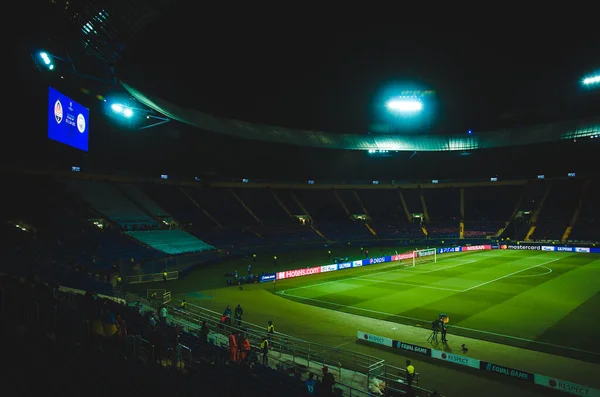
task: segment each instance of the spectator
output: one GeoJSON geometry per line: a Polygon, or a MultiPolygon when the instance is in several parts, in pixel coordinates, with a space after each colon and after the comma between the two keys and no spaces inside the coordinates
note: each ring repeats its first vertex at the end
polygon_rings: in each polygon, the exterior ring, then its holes
{"type": "Polygon", "coordinates": [[[310,396],[316,395],[317,382],[314,378],[314,374],[313,373],[309,373],[308,379],[304,382],[306,389],[306,393],[309,397],[310,396]]]}
{"type": "Polygon", "coordinates": [[[229,355],[230,361],[234,363],[237,362],[238,350],[237,338],[235,334],[232,332],[229,336],[229,355]]]}
{"type": "Polygon", "coordinates": [[[206,321],[203,321],[201,327],[199,334],[200,342],[200,343],[205,345],[209,343],[208,342],[209,329],[207,324],[206,321]]]}
{"type": "Polygon", "coordinates": [[[241,362],[246,363],[248,363],[249,359],[248,361],[251,351],[251,345],[249,339],[244,336],[242,339],[243,339],[241,351],[241,362]]]}
{"type": "Polygon", "coordinates": [[[331,396],[333,393],[333,386],[336,384],[335,379],[333,375],[329,372],[328,367],[326,367],[326,366],[322,368],[323,377],[321,383],[321,391],[323,396],[331,396]]]}
{"type": "Polygon", "coordinates": [[[243,309],[240,304],[238,304],[235,310],[235,325],[238,327],[240,327],[242,322],[243,310],[243,309]]]}
{"type": "Polygon", "coordinates": [[[163,324],[167,324],[167,320],[168,312],[166,306],[164,306],[160,309],[159,316],[160,322],[163,324]]]}

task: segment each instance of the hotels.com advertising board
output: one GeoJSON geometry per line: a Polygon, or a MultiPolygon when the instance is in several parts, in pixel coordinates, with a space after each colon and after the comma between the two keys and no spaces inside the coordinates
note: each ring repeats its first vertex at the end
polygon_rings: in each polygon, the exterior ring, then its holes
{"type": "MultiPolygon", "coordinates": [[[[286,279],[348,269],[372,265],[399,261],[412,259],[415,255],[413,251],[406,253],[395,255],[370,258],[337,264],[331,264],[313,267],[280,272],[276,273],[276,280],[286,279]]],[[[484,244],[480,245],[461,246],[438,248],[437,255],[448,253],[468,252],[488,250],[500,248],[500,249],[517,250],[532,250],[557,251],[583,253],[600,253],[600,248],[576,247],[550,246],[544,246],[527,244],[511,245],[499,245],[484,244]]],[[[270,278],[264,281],[273,280],[270,278]]]]}

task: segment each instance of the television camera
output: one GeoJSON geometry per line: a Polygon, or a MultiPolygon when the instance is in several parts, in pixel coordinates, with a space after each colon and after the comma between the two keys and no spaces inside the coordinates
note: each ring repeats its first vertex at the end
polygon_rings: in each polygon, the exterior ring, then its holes
{"type": "Polygon", "coordinates": [[[432,329],[432,332],[428,338],[427,341],[433,343],[433,342],[438,343],[438,335],[442,330],[445,323],[446,325],[449,321],[449,317],[444,313],[440,313],[438,317],[433,321],[431,325],[432,329]]]}

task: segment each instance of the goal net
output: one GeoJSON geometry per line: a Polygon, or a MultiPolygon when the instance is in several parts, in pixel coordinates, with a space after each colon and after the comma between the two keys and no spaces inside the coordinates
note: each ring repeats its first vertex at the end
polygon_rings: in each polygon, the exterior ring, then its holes
{"type": "Polygon", "coordinates": [[[431,249],[426,249],[413,251],[412,266],[420,265],[426,263],[433,262],[437,262],[437,248],[429,248],[431,249]]]}

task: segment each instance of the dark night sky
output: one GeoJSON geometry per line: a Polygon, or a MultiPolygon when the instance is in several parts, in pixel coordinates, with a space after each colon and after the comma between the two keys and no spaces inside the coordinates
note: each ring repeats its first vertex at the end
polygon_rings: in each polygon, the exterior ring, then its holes
{"type": "Polygon", "coordinates": [[[378,95],[396,81],[416,82],[423,88],[437,91],[434,99],[438,110],[432,121],[432,133],[453,133],[471,129],[479,131],[588,115],[600,107],[597,93],[582,92],[579,82],[583,75],[600,68],[600,40],[582,30],[572,38],[565,40],[564,31],[525,28],[502,32],[499,28],[487,32],[476,29],[456,32],[419,25],[403,26],[368,24],[357,27],[329,23],[276,24],[272,21],[248,18],[249,22],[213,20],[212,16],[178,10],[154,25],[142,41],[131,47],[120,69],[120,76],[175,103],[222,116],[280,126],[338,132],[366,133],[370,124],[379,121],[373,108],[384,100],[378,95]]]}

